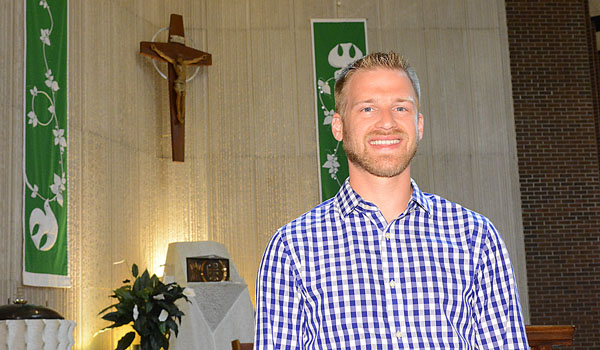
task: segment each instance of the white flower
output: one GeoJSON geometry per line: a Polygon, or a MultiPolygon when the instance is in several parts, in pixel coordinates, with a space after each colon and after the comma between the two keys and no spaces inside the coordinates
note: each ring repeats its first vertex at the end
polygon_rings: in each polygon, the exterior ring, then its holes
{"type": "Polygon", "coordinates": [[[34,127],[36,127],[37,126],[39,121],[38,120],[37,116],[34,111],[30,111],[27,115],[29,119],[28,122],[28,124],[30,124],[34,127]]]}
{"type": "Polygon", "coordinates": [[[37,96],[38,92],[38,90],[36,86],[34,86],[31,90],[30,88],[30,92],[32,96],[37,96]]]}
{"type": "Polygon", "coordinates": [[[41,0],[39,4],[41,6],[44,8],[48,9],[49,7],[46,0],[41,0]]]}
{"type": "Polygon", "coordinates": [[[32,198],[36,198],[39,190],[38,186],[34,184],[33,187],[31,196],[32,198]]]}
{"type": "Polygon", "coordinates": [[[40,39],[45,45],[49,46],[51,45],[49,37],[50,33],[50,30],[48,29],[41,29],[41,34],[40,39]]]}
{"type": "Polygon", "coordinates": [[[65,189],[66,179],[64,172],[61,177],[56,174],[54,174],[54,184],[50,186],[51,191],[55,194],[56,194],[58,203],[62,206],[63,204],[63,198],[62,193],[65,189]]]}
{"type": "Polygon", "coordinates": [[[55,145],[59,145],[60,147],[61,152],[63,152],[64,149],[67,145],[66,139],[64,136],[64,129],[55,129],[54,128],[53,133],[55,137],[54,142],[55,145]]]}
{"type": "Polygon", "coordinates": [[[57,82],[52,80],[46,80],[45,82],[47,86],[53,90],[55,92],[59,90],[59,87],[57,82]]]}
{"type": "Polygon", "coordinates": [[[62,179],[56,174],[54,174],[54,184],[50,186],[51,190],[54,194],[56,194],[62,190],[64,189],[64,185],[62,183],[62,179]]]}
{"type": "Polygon", "coordinates": [[[138,316],[139,316],[139,312],[137,304],[135,306],[134,304],[133,313],[133,319],[136,320],[137,320],[138,316]]]}
{"type": "Polygon", "coordinates": [[[190,297],[194,297],[196,296],[195,292],[193,288],[186,287],[183,291],[183,295],[184,295],[189,298],[190,297]]]}
{"type": "Polygon", "coordinates": [[[54,82],[54,78],[50,69],[48,69],[45,75],[46,75],[47,80],[45,80],[45,84],[54,91],[58,91],[59,89],[58,83],[55,80],[54,82]]]}
{"type": "Polygon", "coordinates": [[[319,79],[318,82],[318,88],[320,91],[320,93],[324,93],[329,95],[331,94],[331,90],[330,85],[323,81],[324,80],[319,79]]]}
{"type": "Polygon", "coordinates": [[[160,314],[158,318],[159,321],[162,322],[163,322],[168,318],[169,314],[165,309],[162,309],[160,314]]]}
{"type": "Polygon", "coordinates": [[[56,113],[55,112],[55,108],[54,105],[50,105],[48,108],[48,111],[52,114],[56,113]]]}
{"type": "Polygon", "coordinates": [[[334,180],[336,178],[336,174],[340,165],[337,156],[334,154],[328,154],[327,157],[327,161],[323,164],[322,168],[327,168],[329,169],[329,173],[334,180]]]}
{"type": "Polygon", "coordinates": [[[162,293],[154,296],[153,295],[153,299],[156,300],[165,300],[165,298],[163,294],[162,293]]]}
{"type": "Polygon", "coordinates": [[[334,109],[330,110],[325,109],[324,112],[325,118],[323,124],[324,125],[329,125],[331,124],[333,119],[333,116],[335,113],[334,109]]]}

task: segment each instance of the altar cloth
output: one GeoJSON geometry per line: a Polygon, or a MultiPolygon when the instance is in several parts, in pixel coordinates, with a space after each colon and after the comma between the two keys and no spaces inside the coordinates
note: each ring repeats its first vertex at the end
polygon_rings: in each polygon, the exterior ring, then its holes
{"type": "Polygon", "coordinates": [[[244,343],[252,343],[254,336],[254,313],[247,285],[241,277],[224,245],[214,242],[177,242],[169,245],[165,270],[165,282],[174,281],[194,290],[195,296],[189,298],[190,302],[181,299],[176,303],[185,314],[182,318],[178,337],[172,335],[170,339],[170,349],[177,350],[190,350],[194,349],[211,350],[231,350],[231,342],[236,339],[244,343]],[[216,256],[229,259],[230,281],[214,282],[187,282],[185,270],[185,262],[187,257],[196,257],[199,256],[216,256]]]}

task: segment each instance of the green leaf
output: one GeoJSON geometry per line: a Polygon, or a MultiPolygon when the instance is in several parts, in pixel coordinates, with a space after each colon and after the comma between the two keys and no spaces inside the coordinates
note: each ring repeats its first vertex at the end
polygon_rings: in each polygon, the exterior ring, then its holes
{"type": "Polygon", "coordinates": [[[142,283],[141,278],[137,278],[134,282],[132,291],[136,292],[143,289],[143,287],[142,283]]]}
{"type": "Polygon", "coordinates": [[[135,264],[133,264],[132,269],[132,273],[133,277],[137,278],[138,274],[138,266],[135,264]]]}
{"type": "Polygon", "coordinates": [[[115,290],[114,291],[114,292],[116,296],[119,300],[132,300],[133,298],[132,292],[130,286],[126,285],[128,286],[123,286],[115,290]]]}
{"type": "Polygon", "coordinates": [[[151,291],[149,289],[145,288],[135,292],[135,295],[139,298],[145,301],[148,301],[151,291]]]}
{"type": "Polygon", "coordinates": [[[120,322],[115,322],[115,323],[109,326],[102,328],[104,329],[108,329],[120,327],[126,325],[130,323],[132,321],[118,321],[120,322]]]}
{"type": "Polygon", "coordinates": [[[150,278],[149,273],[147,269],[145,269],[140,279],[143,283],[143,285],[144,287],[149,285],[150,278]]]}
{"type": "Polygon", "coordinates": [[[133,341],[135,337],[135,332],[132,331],[124,335],[118,342],[116,350],[124,350],[128,348],[131,344],[133,341]]]}
{"type": "Polygon", "coordinates": [[[113,304],[105,308],[97,314],[100,315],[105,312],[109,310],[110,308],[115,307],[119,305],[118,303],[114,304],[113,304]]]}
{"type": "Polygon", "coordinates": [[[102,319],[109,321],[117,322],[123,315],[121,314],[117,311],[113,311],[102,316],[102,319]]]}
{"type": "Polygon", "coordinates": [[[176,336],[178,335],[178,327],[176,323],[171,319],[167,319],[166,324],[167,328],[174,331],[176,336]]]}
{"type": "MultiPolygon", "coordinates": [[[[162,344],[158,335],[154,334],[153,333],[150,337],[150,343],[152,347],[152,349],[159,349],[162,344]]],[[[162,338],[162,335],[159,336],[162,338]]]]}

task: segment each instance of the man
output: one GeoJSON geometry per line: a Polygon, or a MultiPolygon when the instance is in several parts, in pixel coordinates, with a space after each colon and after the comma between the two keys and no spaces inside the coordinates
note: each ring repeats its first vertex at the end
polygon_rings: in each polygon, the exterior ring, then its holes
{"type": "Polygon", "coordinates": [[[420,91],[417,75],[398,54],[372,53],[353,63],[335,85],[336,112],[332,124],[333,137],[343,142],[349,165],[349,178],[335,196],[278,230],[267,246],[259,271],[257,282],[255,349],[528,349],[516,284],[506,248],[495,228],[487,218],[435,195],[422,193],[410,176],[410,164],[423,133],[423,116],[419,113],[420,91]]]}

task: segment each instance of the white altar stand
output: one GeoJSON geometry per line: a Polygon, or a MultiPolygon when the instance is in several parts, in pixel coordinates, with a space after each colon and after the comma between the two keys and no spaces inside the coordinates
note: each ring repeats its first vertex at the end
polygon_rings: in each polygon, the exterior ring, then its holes
{"type": "Polygon", "coordinates": [[[19,319],[15,320],[0,320],[0,350],[71,350],[74,343],[73,332],[75,325],[74,321],[58,319],[19,319]]]}
{"type": "Polygon", "coordinates": [[[177,338],[173,334],[170,339],[170,348],[174,350],[230,350],[232,340],[238,339],[242,342],[253,342],[254,334],[254,314],[247,286],[237,271],[233,262],[224,245],[214,242],[180,242],[169,244],[165,269],[164,279],[165,283],[174,281],[193,289],[196,295],[190,298],[190,303],[179,300],[178,305],[184,313],[177,338]],[[229,259],[229,270],[230,280],[221,282],[187,282],[186,265],[186,257],[214,256],[229,259]]]}

